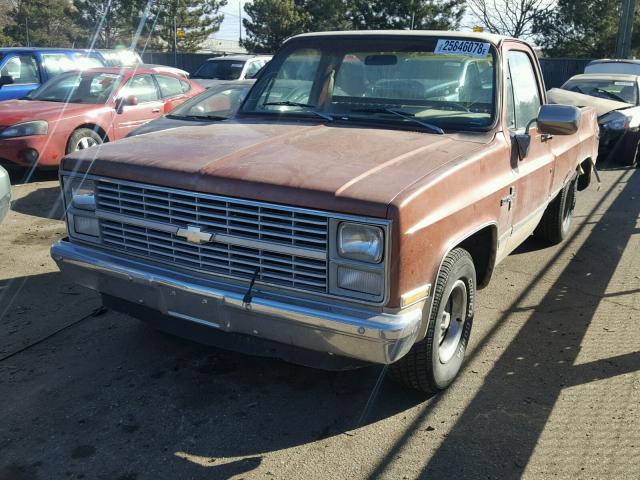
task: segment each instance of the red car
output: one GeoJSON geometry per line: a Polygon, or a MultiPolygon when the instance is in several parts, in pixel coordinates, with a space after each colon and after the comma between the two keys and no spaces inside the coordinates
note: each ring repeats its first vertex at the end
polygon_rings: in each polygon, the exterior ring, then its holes
{"type": "Polygon", "coordinates": [[[145,123],[162,116],[189,98],[205,91],[200,85],[176,75],[149,68],[98,68],[79,72],[70,72],[56,77],[32,92],[23,99],[0,102],[0,163],[20,166],[57,167],[64,154],[90,147],[104,142],[118,140],[145,123]]]}

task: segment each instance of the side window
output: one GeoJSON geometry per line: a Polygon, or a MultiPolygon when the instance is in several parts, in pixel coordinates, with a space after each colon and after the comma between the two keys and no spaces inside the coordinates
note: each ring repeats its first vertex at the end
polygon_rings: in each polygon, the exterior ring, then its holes
{"type": "Polygon", "coordinates": [[[515,129],[524,129],[530,121],[537,118],[539,110],[541,106],[541,101],[538,89],[538,84],[530,58],[525,52],[515,51],[511,51],[508,55],[508,61],[513,94],[515,117],[514,121],[515,129]]]}
{"type": "Polygon", "coordinates": [[[191,86],[187,81],[181,80],[180,79],[181,89],[183,93],[185,93],[189,92],[191,90],[191,86]]]}
{"type": "Polygon", "coordinates": [[[70,59],[66,54],[42,54],[43,67],[50,79],[51,78],[63,73],[77,69],[72,59],[70,59]]]}
{"type": "Polygon", "coordinates": [[[78,68],[82,70],[92,68],[99,68],[104,66],[104,63],[100,59],[93,57],[85,55],[79,55],[74,58],[74,62],[75,68],[78,68]]]}
{"type": "Polygon", "coordinates": [[[122,97],[127,97],[132,95],[137,97],[139,103],[154,101],[159,99],[158,92],[154,81],[151,75],[147,74],[140,75],[137,75],[130,80],[123,90],[121,94],[122,97]]]}
{"type": "Polygon", "coordinates": [[[180,80],[176,78],[163,75],[155,75],[156,80],[159,86],[161,94],[163,98],[170,97],[178,96],[183,94],[182,84],[180,80]]]}
{"type": "Polygon", "coordinates": [[[510,73],[507,68],[507,79],[506,84],[507,90],[506,94],[507,96],[506,100],[507,114],[507,123],[510,130],[516,130],[516,121],[513,88],[512,79],[510,73]]]}
{"type": "Polygon", "coordinates": [[[0,72],[1,76],[9,76],[13,78],[14,84],[29,84],[40,83],[40,78],[36,61],[34,57],[30,55],[16,55],[8,60],[0,72]]]}

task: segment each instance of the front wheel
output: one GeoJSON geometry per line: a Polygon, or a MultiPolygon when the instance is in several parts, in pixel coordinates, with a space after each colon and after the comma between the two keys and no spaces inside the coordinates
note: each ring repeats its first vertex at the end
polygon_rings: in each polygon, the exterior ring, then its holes
{"type": "Polygon", "coordinates": [[[79,128],[73,132],[68,141],[66,152],[67,154],[92,147],[104,143],[102,138],[96,131],[86,128],[79,128]]]}
{"type": "Polygon", "coordinates": [[[428,393],[434,393],[446,389],[455,379],[461,368],[469,339],[474,316],[476,273],[472,257],[466,250],[457,247],[445,258],[437,280],[426,337],[415,344],[406,356],[391,366],[391,376],[397,381],[411,388],[428,393]]]}

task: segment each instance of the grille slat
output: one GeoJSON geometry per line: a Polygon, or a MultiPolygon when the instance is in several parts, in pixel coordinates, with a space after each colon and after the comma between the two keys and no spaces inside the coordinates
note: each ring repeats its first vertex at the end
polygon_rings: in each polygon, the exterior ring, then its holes
{"type": "Polygon", "coordinates": [[[166,189],[154,186],[99,180],[97,184],[96,197],[98,211],[122,215],[122,219],[113,216],[100,220],[102,241],[105,246],[164,263],[191,268],[208,273],[248,279],[259,269],[258,281],[308,291],[327,292],[327,260],[300,256],[300,249],[291,254],[272,251],[263,243],[255,248],[219,243],[195,244],[173,234],[154,229],[146,224],[142,226],[127,224],[126,218],[149,220],[182,228],[194,225],[205,230],[234,237],[296,247],[323,253],[327,252],[328,218],[320,213],[301,211],[282,206],[166,189]]]}

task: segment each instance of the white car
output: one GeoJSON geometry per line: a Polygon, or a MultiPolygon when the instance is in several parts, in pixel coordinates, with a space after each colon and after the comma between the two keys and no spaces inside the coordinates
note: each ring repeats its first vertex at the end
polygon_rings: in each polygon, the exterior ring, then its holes
{"type": "Polygon", "coordinates": [[[264,55],[231,55],[212,58],[205,61],[195,72],[190,78],[195,80],[207,89],[219,83],[240,80],[251,79],[255,78],[259,71],[271,60],[272,56],[264,55]]]}
{"type": "Polygon", "coordinates": [[[9,210],[11,197],[11,188],[9,174],[4,168],[0,166],[0,224],[4,219],[9,210]]]}

